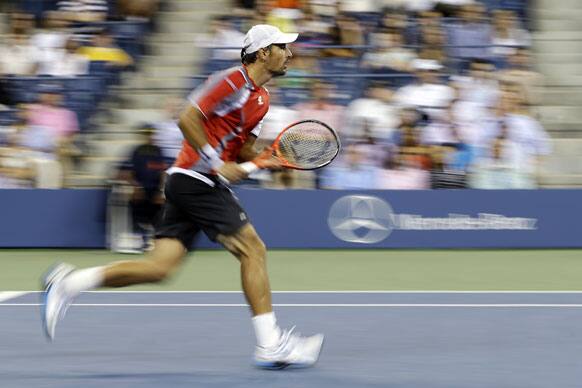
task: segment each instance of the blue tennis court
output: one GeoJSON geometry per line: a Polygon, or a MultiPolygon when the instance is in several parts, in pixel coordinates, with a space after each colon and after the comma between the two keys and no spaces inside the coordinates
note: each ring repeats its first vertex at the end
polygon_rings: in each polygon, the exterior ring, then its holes
{"type": "Polygon", "coordinates": [[[361,387],[434,388],[521,387],[526,388],[579,387],[582,380],[582,336],[579,326],[582,316],[582,293],[570,292],[279,292],[273,295],[280,324],[295,324],[306,334],[320,331],[326,334],[326,343],[319,365],[309,370],[264,371],[253,368],[251,362],[254,339],[247,309],[242,294],[237,292],[86,292],[72,306],[65,320],[58,328],[56,342],[47,343],[42,333],[39,318],[38,293],[29,293],[0,302],[0,374],[3,387],[257,387],[361,387]]]}

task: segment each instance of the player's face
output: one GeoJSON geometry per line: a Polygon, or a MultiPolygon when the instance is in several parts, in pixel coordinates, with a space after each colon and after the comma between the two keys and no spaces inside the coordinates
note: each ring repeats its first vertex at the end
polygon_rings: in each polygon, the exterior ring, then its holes
{"type": "Polygon", "coordinates": [[[266,62],[267,70],[274,76],[282,76],[286,74],[289,62],[292,57],[292,53],[286,44],[273,44],[271,47],[270,53],[267,59],[267,64],[266,62]]]}

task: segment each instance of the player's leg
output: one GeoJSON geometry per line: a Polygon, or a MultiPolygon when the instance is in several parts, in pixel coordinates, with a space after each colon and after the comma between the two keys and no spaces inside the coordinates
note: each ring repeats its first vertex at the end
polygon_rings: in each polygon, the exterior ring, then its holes
{"type": "Polygon", "coordinates": [[[309,337],[305,337],[292,333],[292,329],[288,331],[282,331],[278,326],[275,315],[272,310],[271,292],[266,262],[266,247],[251,224],[247,223],[234,233],[227,235],[218,235],[216,239],[240,261],[241,267],[241,277],[244,293],[253,313],[253,324],[257,340],[257,347],[255,353],[255,361],[257,366],[269,369],[278,369],[290,366],[297,367],[305,367],[312,366],[318,360],[323,341],[323,335],[319,334],[309,337]]]}
{"type": "MultiPolygon", "coordinates": [[[[123,287],[137,284],[161,282],[166,279],[176,271],[186,255],[187,251],[183,244],[179,239],[163,238],[155,239],[154,249],[146,254],[145,259],[139,260],[124,261],[116,262],[102,268],[102,281],[100,286],[107,287],[123,287]]],[[[75,275],[74,273],[69,277],[71,278],[75,275]]]]}
{"type": "Polygon", "coordinates": [[[142,260],[122,261],[113,263],[103,267],[98,267],[76,270],[71,266],[64,264],[57,265],[45,278],[45,302],[43,306],[43,320],[46,334],[50,339],[54,338],[56,325],[63,316],[68,306],[81,292],[101,287],[122,287],[137,284],[159,282],[165,279],[175,272],[187,252],[183,244],[179,239],[162,238],[156,240],[154,249],[142,260]]]}
{"type": "MultiPolygon", "coordinates": [[[[96,267],[74,271],[72,267],[62,263],[49,272],[44,281],[45,290],[42,316],[46,333],[51,340],[54,336],[55,328],[58,322],[64,315],[70,302],[83,291],[101,287],[121,287],[137,284],[159,282],[165,279],[173,273],[182,262],[199,228],[185,216],[182,208],[169,200],[164,205],[163,214],[157,229],[154,249],[148,253],[145,259],[139,260],[117,262],[103,267],[96,267]]],[[[173,196],[174,184],[166,187],[166,195],[173,196]]]]}
{"type": "Polygon", "coordinates": [[[254,315],[258,315],[272,312],[271,297],[271,292],[267,270],[266,259],[266,247],[251,224],[247,223],[234,234],[227,236],[221,235],[217,236],[217,240],[240,261],[241,269],[241,280],[244,293],[254,315]]]}

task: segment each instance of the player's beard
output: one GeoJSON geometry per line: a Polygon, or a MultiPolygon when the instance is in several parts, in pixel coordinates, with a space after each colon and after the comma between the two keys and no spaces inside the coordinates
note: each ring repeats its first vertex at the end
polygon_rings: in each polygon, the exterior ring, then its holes
{"type": "Polygon", "coordinates": [[[289,62],[285,62],[280,69],[276,70],[270,70],[270,74],[271,73],[273,77],[280,77],[286,75],[287,71],[286,67],[288,63],[289,62]]]}
{"type": "Polygon", "coordinates": [[[280,70],[272,70],[270,71],[273,77],[280,77],[286,75],[287,71],[288,70],[282,69],[280,70]]]}

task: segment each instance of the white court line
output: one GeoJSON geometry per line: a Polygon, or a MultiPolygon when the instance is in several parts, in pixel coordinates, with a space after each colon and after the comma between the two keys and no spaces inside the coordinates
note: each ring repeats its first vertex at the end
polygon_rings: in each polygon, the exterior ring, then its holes
{"type": "MultiPolygon", "coordinates": [[[[457,290],[329,290],[325,291],[309,290],[303,291],[289,290],[287,291],[272,291],[273,294],[582,294],[582,290],[576,290],[572,291],[564,290],[550,290],[546,291],[542,290],[493,290],[489,291],[483,290],[465,290],[461,291],[457,290]]],[[[188,291],[172,291],[164,290],[156,291],[146,290],[142,291],[138,290],[96,290],[92,291],[85,291],[82,293],[109,294],[242,294],[242,291],[221,290],[215,291],[206,290],[188,291]]],[[[20,292],[12,291],[0,292],[0,296],[5,293],[11,293],[23,295],[26,294],[34,294],[44,292],[37,290],[32,291],[24,291],[20,292]]]]}
{"type": "Polygon", "coordinates": [[[26,294],[30,292],[26,291],[7,291],[5,292],[0,292],[0,302],[3,302],[26,294]]]}
{"type": "MultiPolygon", "coordinates": [[[[308,303],[306,304],[273,304],[274,307],[331,307],[354,308],[582,308],[582,304],[364,304],[326,304],[308,303]]],[[[209,307],[250,307],[246,304],[162,304],[134,303],[130,304],[124,303],[115,304],[107,303],[78,303],[71,306],[86,307],[170,307],[174,308],[178,307],[198,307],[202,308],[209,307]]],[[[36,303],[0,303],[0,307],[12,306],[16,307],[31,306],[39,306],[42,304],[36,303]]]]}

